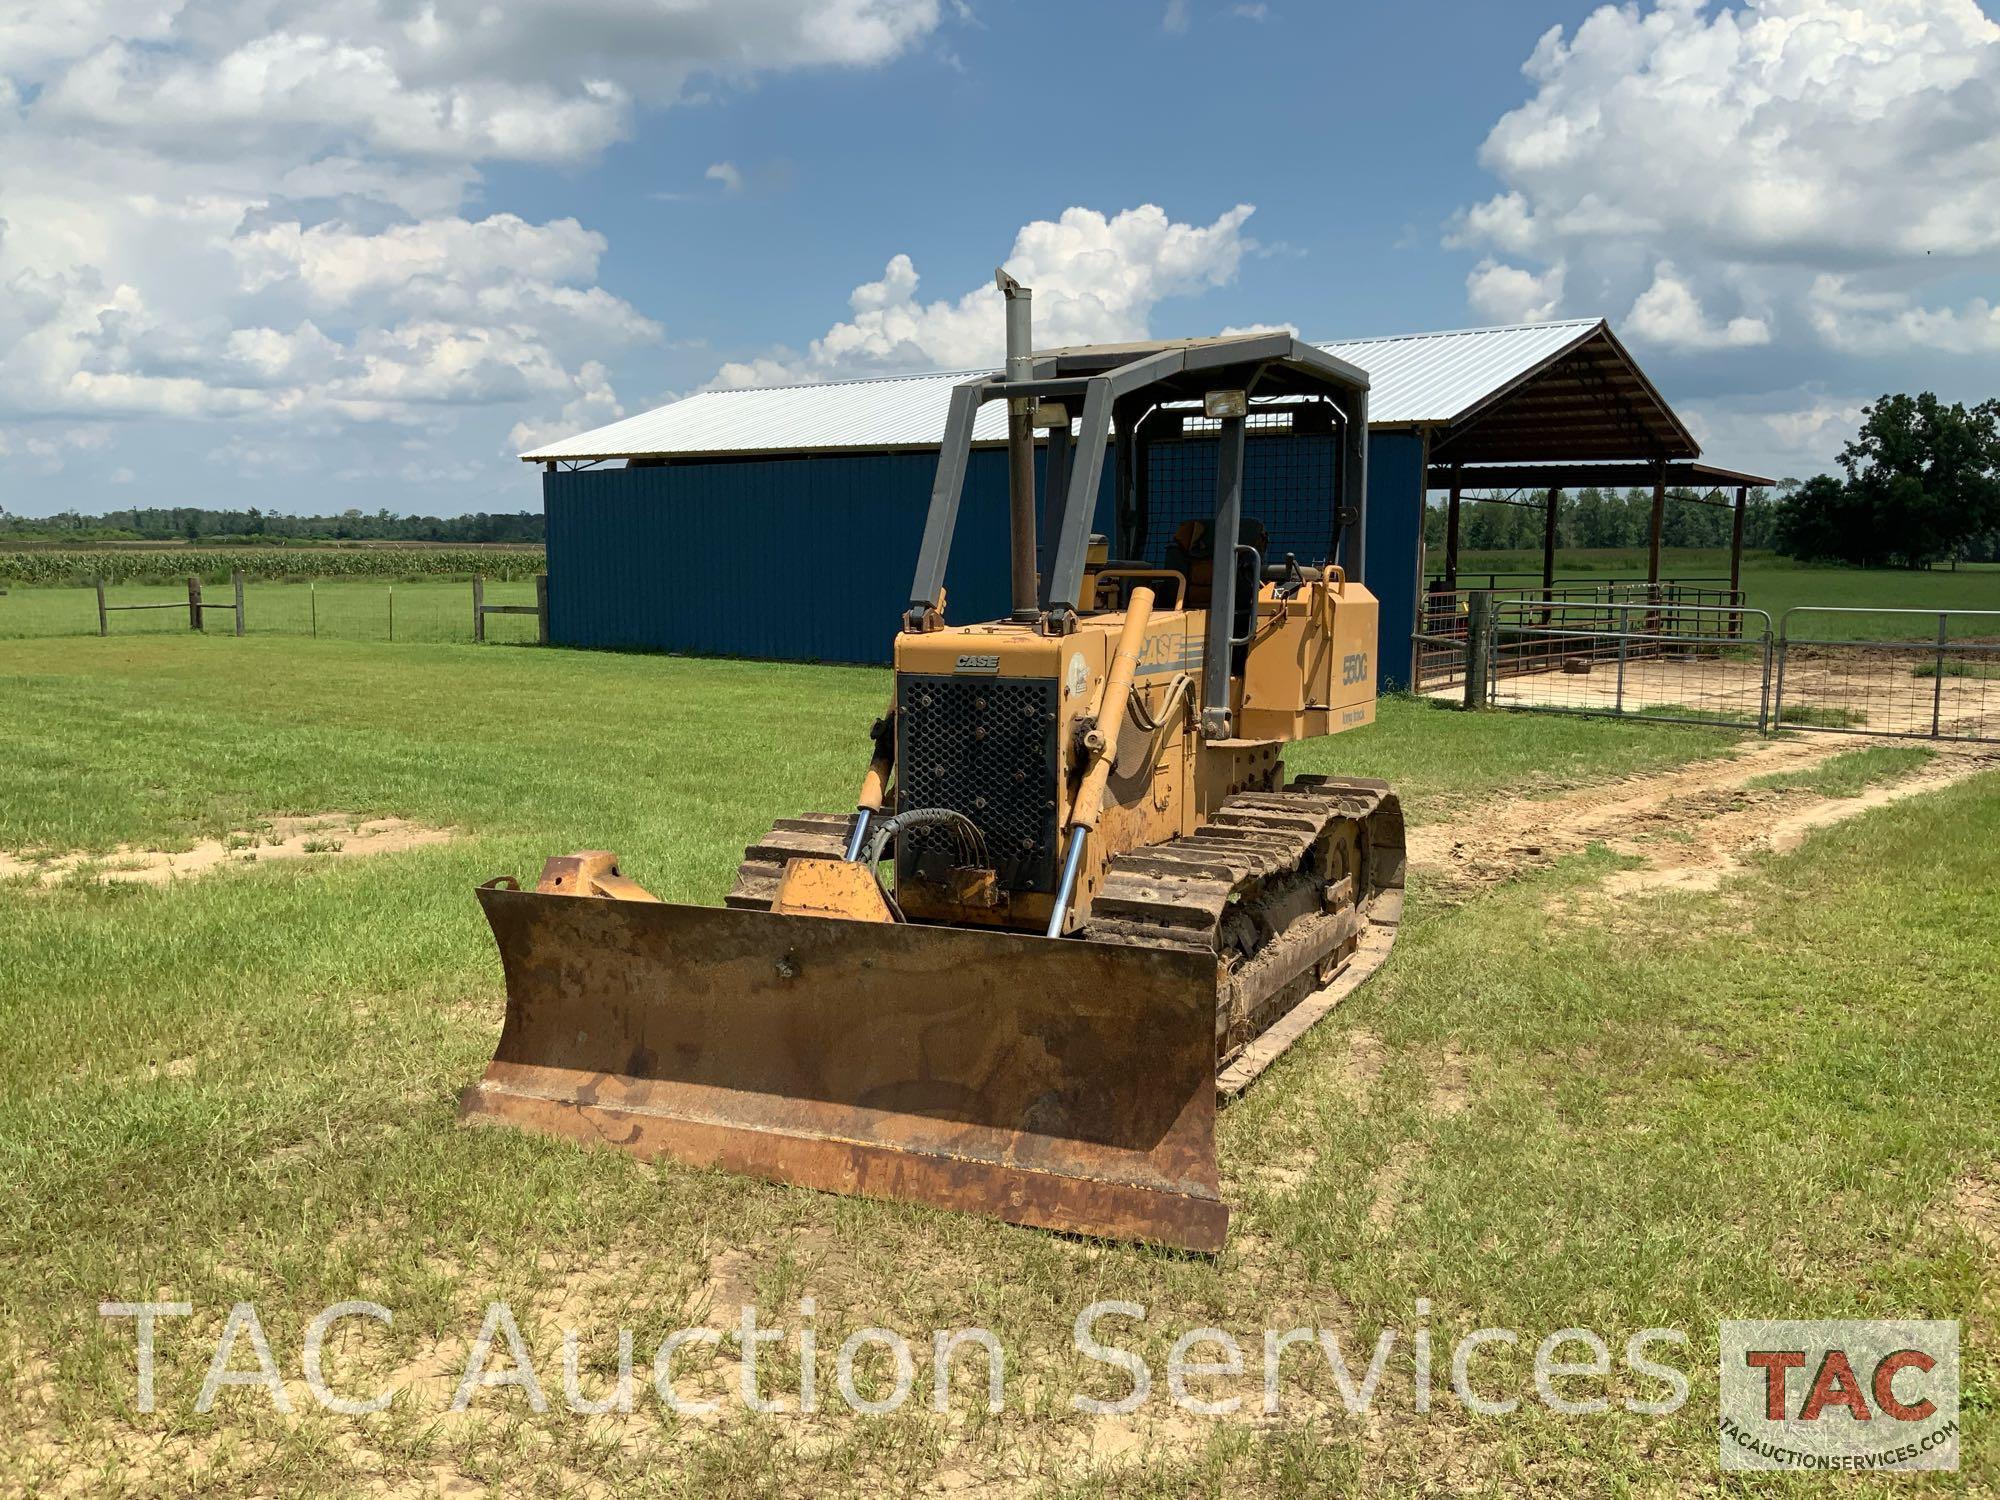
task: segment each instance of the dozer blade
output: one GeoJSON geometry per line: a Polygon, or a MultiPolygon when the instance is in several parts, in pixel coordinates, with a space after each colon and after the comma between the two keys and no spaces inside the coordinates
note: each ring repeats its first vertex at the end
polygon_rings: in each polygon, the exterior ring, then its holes
{"type": "Polygon", "coordinates": [[[461,1115],[830,1191],[915,1201],[1052,1229],[1214,1252],[1222,1246],[1229,1211],[1220,1199],[1214,1143],[1216,963],[1209,955],[985,931],[538,893],[487,886],[478,892],[501,951],[509,1000],[497,1057],[461,1100],[461,1115]]]}

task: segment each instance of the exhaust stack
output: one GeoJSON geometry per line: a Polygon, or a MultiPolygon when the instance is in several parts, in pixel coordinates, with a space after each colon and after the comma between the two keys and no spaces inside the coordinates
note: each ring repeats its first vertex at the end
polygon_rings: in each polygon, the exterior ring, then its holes
{"type": "MultiPolygon", "coordinates": [[[[1034,445],[1029,398],[1010,398],[1008,408],[1011,581],[1012,619],[1025,624],[1039,618],[1035,512],[1034,445]]],[[[1002,269],[996,268],[996,283],[1005,300],[1006,380],[1011,383],[1032,379],[1032,292],[1002,269]]]]}

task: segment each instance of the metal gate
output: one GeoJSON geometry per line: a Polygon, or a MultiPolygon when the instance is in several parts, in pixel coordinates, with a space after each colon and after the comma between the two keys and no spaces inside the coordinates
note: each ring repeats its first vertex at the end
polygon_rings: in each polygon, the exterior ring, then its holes
{"type": "Polygon", "coordinates": [[[1881,736],[1980,741],[2000,740],[2000,611],[1888,609],[1802,606],[1785,611],[1778,638],[1772,721],[1781,727],[1881,736]]]}
{"type": "Polygon", "coordinates": [[[1556,600],[1500,600],[1487,610],[1486,703],[1497,707],[1763,729],[1767,726],[1771,684],[1771,619],[1764,611],[1738,607],[1640,602],[1575,603],[1556,600]]]}
{"type": "Polygon", "coordinates": [[[1462,685],[1432,691],[1481,706],[1756,729],[1760,734],[1785,729],[1932,739],[2000,742],[2000,611],[1887,609],[1805,606],[1788,609],[1775,625],[1766,611],[1741,607],[1564,598],[1526,599],[1474,594],[1461,629],[1418,638],[1439,656],[1449,654],[1462,685]]]}

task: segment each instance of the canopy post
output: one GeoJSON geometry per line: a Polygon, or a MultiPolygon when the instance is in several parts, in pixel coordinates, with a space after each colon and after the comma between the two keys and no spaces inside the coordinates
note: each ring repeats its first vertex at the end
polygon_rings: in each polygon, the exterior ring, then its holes
{"type": "Polygon", "coordinates": [[[1740,603],[1741,571],[1747,496],[1748,487],[1740,485],[1736,488],[1732,524],[1730,586],[1733,604],[1740,603]]]}
{"type": "Polygon", "coordinates": [[[1656,601],[1661,577],[1661,554],[1666,487],[1665,467],[1662,463],[1655,471],[1649,530],[1648,582],[1652,587],[1651,591],[1656,601]]]}
{"type": "Polygon", "coordinates": [[[1447,591],[1456,592],[1459,557],[1462,485],[1459,466],[1454,465],[1447,509],[1447,528],[1444,573],[1444,586],[1447,591]]]}
{"type": "Polygon", "coordinates": [[[1560,502],[1562,492],[1560,488],[1552,486],[1547,494],[1543,544],[1543,582],[1544,598],[1550,597],[1554,588],[1560,502]]]}

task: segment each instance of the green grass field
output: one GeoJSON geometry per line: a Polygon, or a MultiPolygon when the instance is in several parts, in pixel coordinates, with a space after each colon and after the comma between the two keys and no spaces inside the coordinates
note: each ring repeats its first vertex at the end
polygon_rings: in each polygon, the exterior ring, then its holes
{"type": "MultiPolygon", "coordinates": [[[[252,580],[245,587],[245,633],[369,641],[472,641],[472,585],[466,580],[335,579],[312,581],[252,580]]],[[[0,640],[96,634],[98,626],[96,595],[90,587],[13,587],[0,601],[0,640]]],[[[167,605],[159,609],[115,610],[108,616],[111,637],[190,635],[185,584],[108,584],[107,605],[167,605]]],[[[535,639],[533,616],[489,615],[487,621],[488,641],[526,643],[535,639]]],[[[536,589],[532,580],[487,580],[484,597],[489,605],[534,605],[536,589]]],[[[204,611],[206,634],[230,634],[234,618],[227,608],[204,611]]],[[[228,606],[234,596],[227,581],[204,585],[203,603],[228,606]]]]}
{"type": "MultiPolygon", "coordinates": [[[[576,847],[619,849],[628,871],[668,900],[717,901],[743,845],[778,815],[847,805],[888,680],[882,671],[417,644],[178,635],[0,642],[0,851],[181,847],[287,813],[388,813],[458,830],[457,841],[399,854],[255,866],[168,885],[0,885],[0,1492],[174,1495],[1018,1493],[1080,1495],[1769,1492],[1716,1470],[1715,1321],[1730,1316],[1942,1316],[1964,1320],[1964,1489],[2000,1485],[1997,1252],[1951,1211],[1956,1183],[2000,1180],[2000,774],[1864,814],[1710,894],[1663,892],[1597,911],[1587,894],[1621,859],[1599,848],[1446,907],[1417,872],[1411,916],[1391,964],[1221,1117],[1220,1156],[1237,1220],[1215,1260],[1090,1243],[904,1206],[819,1195],[454,1124],[453,1100],[489,1058],[501,1019],[500,973],[470,888],[576,847]],[[850,1331],[988,1327],[1008,1352],[1003,1413],[987,1416],[965,1377],[939,1416],[923,1346],[912,1400],[890,1416],[751,1414],[723,1381],[733,1347],[683,1352],[683,1392],[724,1401],[713,1419],[667,1413],[646,1384],[661,1335],[688,1322],[733,1327],[737,1301],[794,1332],[768,1386],[796,1404],[800,1298],[815,1299],[821,1390],[850,1331]],[[1256,1419],[1258,1329],[1333,1327],[1360,1365],[1379,1328],[1424,1322],[1439,1345],[1488,1323],[1520,1329],[1526,1348],[1481,1354],[1480,1386],[1529,1398],[1507,1418],[1414,1407],[1405,1343],[1393,1353],[1377,1415],[1351,1418],[1309,1349],[1286,1357],[1284,1420],[1256,1419]],[[1671,1416],[1557,1417],[1534,1399],[1526,1364],[1537,1337],[1580,1324],[1622,1343],[1645,1326],[1684,1329],[1689,1401],[1671,1416]],[[1102,1298],[1142,1303],[1148,1318],[1101,1329],[1163,1371],[1177,1333],[1215,1325],[1244,1338],[1254,1373],[1198,1389],[1249,1397],[1236,1418],[1184,1416],[1159,1397],[1130,1419],[1077,1414],[1070,1394],[1119,1395],[1124,1378],[1073,1349],[1071,1319],[1102,1298]],[[445,1410],[489,1297],[515,1307],[553,1406],[536,1415],[517,1389],[484,1391],[466,1415],[445,1410]],[[299,1359],[305,1321],[340,1298],[373,1298],[396,1314],[328,1347],[328,1379],[355,1394],[404,1385],[386,1412],[337,1417],[305,1399],[299,1359]],[[208,1414],[193,1409],[225,1315],[253,1301],[297,1408],[282,1417],[259,1389],[226,1389],[208,1414]],[[638,1411],[588,1420],[562,1408],[562,1327],[583,1331],[587,1390],[607,1387],[618,1325],[637,1334],[638,1411]],[[98,1317],[102,1299],[190,1301],[194,1315],[161,1323],[155,1414],[136,1410],[132,1324],[98,1317]]],[[[1373,728],[1298,748],[1290,767],[1391,777],[1418,827],[1478,818],[1482,804],[1682,766],[1732,749],[1731,733],[1531,715],[1471,715],[1397,698],[1373,728]]],[[[1908,1479],[1780,1480],[1782,1493],[1903,1494],[1908,1479]]],[[[1654,1399],[1660,1386],[1620,1371],[1611,1398],[1654,1399]]]]}

